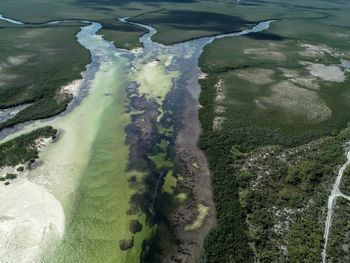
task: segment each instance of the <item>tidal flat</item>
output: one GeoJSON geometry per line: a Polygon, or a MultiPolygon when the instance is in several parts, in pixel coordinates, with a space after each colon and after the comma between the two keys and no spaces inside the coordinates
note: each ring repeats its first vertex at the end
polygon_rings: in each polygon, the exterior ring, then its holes
{"type": "MultiPolygon", "coordinates": [[[[82,259],[86,262],[104,262],[109,259],[125,261],[161,257],[195,260],[200,257],[202,245],[205,235],[214,222],[215,212],[210,193],[210,176],[205,158],[196,145],[200,130],[196,109],[199,93],[197,61],[203,47],[215,38],[211,37],[196,40],[174,46],[164,46],[150,40],[156,31],[148,26],[142,26],[150,32],[140,38],[144,48],[139,54],[119,49],[95,33],[102,27],[97,22],[81,28],[77,36],[78,42],[91,52],[92,62],[82,74],[83,80],[77,83],[78,90],[72,93],[73,98],[66,111],[56,117],[39,121],[31,121],[2,131],[3,143],[45,125],[54,126],[59,132],[55,143],[49,144],[40,152],[34,168],[26,169],[20,176],[53,195],[62,206],[64,213],[64,233],[47,232],[41,244],[36,241],[35,246],[40,248],[30,257],[45,262],[57,262],[82,259]],[[187,120],[191,120],[192,126],[187,128],[193,141],[185,146],[186,140],[176,140],[178,133],[187,126],[187,120]],[[165,173],[172,177],[172,192],[162,191],[165,173]],[[162,233],[167,242],[162,244],[155,243],[153,239],[162,233]],[[130,224],[136,220],[141,227],[137,232],[130,231],[130,224]],[[166,225],[167,220],[179,226],[174,230],[166,225]],[[189,182],[193,180],[201,180],[200,188],[189,182]],[[154,146],[161,140],[162,153],[154,146]],[[179,219],[179,214],[187,212],[186,219],[179,219]],[[190,187],[192,194],[186,195],[185,187],[190,187]],[[187,197],[178,203],[178,195],[187,197]],[[161,210],[165,204],[171,209],[161,210]],[[187,250],[194,251],[189,257],[187,250]],[[183,178],[182,182],[177,183],[178,178],[183,178]],[[203,179],[196,178],[202,173],[203,179]],[[181,240],[180,244],[173,241],[181,240]]],[[[268,27],[268,23],[263,23],[251,30],[263,30],[268,27]]],[[[27,244],[21,251],[30,251],[32,244],[27,244]]],[[[246,31],[226,36],[237,36],[251,32],[246,31]]],[[[71,85],[62,89],[71,90],[71,85]]],[[[45,224],[39,227],[47,228],[45,224]]],[[[28,228],[38,227],[33,225],[28,228]]]]}
{"type": "MultiPolygon", "coordinates": [[[[59,93],[52,97],[68,106],[51,115],[22,119],[0,131],[1,142],[9,142],[47,125],[57,129],[54,140],[39,140],[39,155],[17,167],[8,167],[0,172],[5,184],[1,186],[5,208],[0,211],[3,216],[1,257],[15,262],[24,257],[40,262],[82,261],[87,262],[173,262],[186,261],[229,262],[279,261],[300,262],[306,259],[315,262],[347,253],[347,246],[337,246],[339,240],[346,242],[347,229],[337,209],[329,232],[326,236],[327,199],[340,166],[345,166],[344,145],[348,140],[348,66],[349,56],[347,42],[349,36],[342,25],[347,17],[347,9],[340,4],[314,0],[283,3],[277,0],[259,1],[242,0],[238,3],[181,1],[161,2],[120,2],[85,0],[60,2],[48,0],[45,8],[35,0],[22,1],[15,0],[0,3],[7,17],[31,22],[24,26],[19,23],[8,25],[9,20],[1,22],[6,31],[28,31],[24,35],[40,42],[40,32],[60,32],[59,36],[73,36],[83,26],[77,37],[78,41],[91,52],[91,64],[82,69],[89,62],[73,63],[57,74],[59,81],[49,86],[59,93]],[[19,191],[33,196],[25,205],[25,210],[16,209],[23,200],[14,198],[19,191]],[[333,233],[336,226],[344,227],[344,237],[333,233]],[[61,78],[71,65],[75,72],[66,79],[61,78]],[[22,212],[27,210],[32,223],[26,224],[22,212]],[[143,46],[130,52],[124,49],[143,46]],[[18,3],[16,13],[10,6],[18,3]],[[68,94],[69,100],[64,100],[63,92],[68,94]],[[36,201],[39,208],[31,207],[36,201]],[[13,202],[14,207],[5,206],[13,202]]],[[[26,54],[11,54],[1,58],[3,68],[19,67],[18,71],[34,58],[26,54]]],[[[30,110],[15,107],[1,115],[6,122],[30,110]]],[[[15,76],[7,73],[7,83],[13,83],[15,76]]],[[[76,43],[63,51],[72,50],[80,45],[76,43]]],[[[341,201],[337,207],[347,208],[341,201]]]]}

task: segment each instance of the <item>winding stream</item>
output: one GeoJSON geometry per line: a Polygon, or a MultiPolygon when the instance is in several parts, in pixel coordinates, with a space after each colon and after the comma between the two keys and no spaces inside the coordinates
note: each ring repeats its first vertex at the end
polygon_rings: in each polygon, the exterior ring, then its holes
{"type": "MultiPolygon", "coordinates": [[[[127,128],[134,124],[137,118],[150,118],[150,123],[156,123],[157,127],[150,130],[158,135],[160,129],[164,129],[162,116],[166,115],[185,119],[183,123],[172,124],[181,131],[172,134],[178,146],[195,160],[199,160],[205,188],[196,198],[213,209],[210,191],[210,175],[203,155],[196,145],[201,130],[198,118],[198,99],[200,94],[198,59],[204,47],[216,39],[226,37],[235,37],[268,29],[271,21],[262,22],[251,29],[236,33],[226,34],[213,37],[205,37],[169,46],[153,42],[151,38],[157,32],[152,27],[131,22],[124,18],[119,20],[146,28],[150,31],[139,39],[145,47],[138,53],[119,49],[95,33],[102,27],[99,23],[89,22],[77,35],[78,42],[91,52],[92,62],[82,74],[83,81],[79,86],[79,91],[65,112],[51,119],[29,122],[0,132],[2,142],[43,126],[50,125],[61,131],[59,139],[54,143],[48,144],[40,154],[40,164],[37,168],[27,171],[9,186],[6,191],[22,193],[0,204],[0,237],[0,257],[12,262],[25,258],[30,262],[137,262],[142,248],[142,241],[149,236],[151,230],[145,224],[145,215],[138,213],[131,213],[130,199],[137,189],[131,188],[129,178],[134,177],[141,181],[145,174],[136,169],[130,168],[138,164],[129,157],[133,147],[126,140],[133,133],[127,128]],[[129,105],[135,96],[144,100],[153,110],[143,109],[143,114],[129,105]],[[129,224],[134,218],[139,220],[145,225],[141,233],[132,236],[129,230],[129,224]],[[121,251],[119,245],[121,240],[133,239],[133,249],[121,251]],[[42,193],[28,201],[23,199],[35,189],[42,193]],[[13,210],[8,207],[10,203],[23,203],[24,207],[13,210]],[[130,94],[130,83],[136,83],[136,93],[130,94]],[[185,141],[185,137],[190,137],[191,141],[185,141]]],[[[2,20],[19,25],[23,23],[0,16],[2,20]]]]}

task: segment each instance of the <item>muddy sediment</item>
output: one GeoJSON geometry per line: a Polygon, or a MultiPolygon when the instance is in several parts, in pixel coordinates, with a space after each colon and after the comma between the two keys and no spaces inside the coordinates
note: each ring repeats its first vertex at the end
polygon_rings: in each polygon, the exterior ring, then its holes
{"type": "MultiPolygon", "coordinates": [[[[197,262],[203,252],[203,244],[205,237],[210,229],[215,225],[215,207],[213,202],[211,186],[211,176],[205,154],[197,145],[201,132],[201,127],[198,117],[198,96],[194,97],[189,94],[185,99],[185,105],[182,117],[182,126],[177,135],[175,143],[176,155],[175,159],[178,164],[182,180],[178,180],[177,187],[179,192],[186,193],[187,199],[173,210],[169,219],[171,224],[174,229],[174,233],[176,240],[174,247],[171,252],[167,255],[166,262],[197,262]],[[186,227],[194,222],[198,216],[198,210],[197,208],[199,204],[209,208],[208,212],[199,228],[194,230],[186,230],[186,227]]],[[[193,83],[190,87],[195,94],[199,94],[198,89],[200,88],[198,83],[193,83]]]]}

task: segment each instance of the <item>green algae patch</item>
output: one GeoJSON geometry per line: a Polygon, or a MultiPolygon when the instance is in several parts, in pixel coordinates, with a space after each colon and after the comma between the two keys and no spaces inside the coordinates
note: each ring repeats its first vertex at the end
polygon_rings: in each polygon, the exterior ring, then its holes
{"type": "Polygon", "coordinates": [[[185,193],[181,193],[177,195],[176,194],[175,199],[180,203],[184,203],[182,202],[186,201],[187,197],[187,194],[185,193]]]}
{"type": "Polygon", "coordinates": [[[173,174],[173,171],[168,171],[167,175],[165,176],[163,188],[162,191],[170,194],[173,194],[176,187],[177,181],[173,174]]]}
{"type": "Polygon", "coordinates": [[[197,208],[198,212],[198,216],[197,217],[193,223],[186,226],[185,227],[185,231],[191,231],[199,229],[203,224],[206,216],[207,216],[209,209],[209,207],[207,207],[202,204],[198,204],[197,208]]]}
{"type": "Polygon", "coordinates": [[[167,56],[162,56],[161,59],[151,61],[144,64],[140,60],[136,64],[136,71],[134,74],[134,78],[140,86],[139,87],[139,92],[147,97],[147,99],[152,99],[156,101],[160,105],[162,105],[166,95],[171,90],[172,86],[172,79],[178,76],[179,74],[178,72],[172,71],[169,72],[164,64],[165,62],[169,63],[168,59],[172,60],[167,56]]]}
{"type": "Polygon", "coordinates": [[[193,162],[195,163],[192,163],[192,167],[198,169],[200,169],[200,167],[198,163],[197,162],[193,162]]]}
{"type": "Polygon", "coordinates": [[[170,168],[171,168],[175,165],[172,162],[167,159],[167,154],[162,152],[154,156],[150,156],[149,158],[153,161],[156,166],[157,169],[165,167],[170,168]]]}
{"type": "Polygon", "coordinates": [[[159,134],[161,134],[165,136],[171,136],[173,133],[174,129],[172,127],[166,128],[161,125],[160,124],[158,128],[159,134]]]}
{"type": "Polygon", "coordinates": [[[141,254],[142,250],[142,245],[145,239],[147,239],[150,235],[151,237],[152,230],[153,228],[146,224],[146,217],[144,214],[143,216],[135,217],[141,224],[142,226],[142,231],[140,232],[135,234],[133,240],[133,248],[121,253],[125,254],[125,258],[128,259],[124,262],[139,262],[139,258],[141,254]]]}
{"type": "Polygon", "coordinates": [[[168,146],[168,144],[167,140],[161,140],[160,144],[159,145],[159,146],[163,151],[167,151],[166,150],[168,146]]]}

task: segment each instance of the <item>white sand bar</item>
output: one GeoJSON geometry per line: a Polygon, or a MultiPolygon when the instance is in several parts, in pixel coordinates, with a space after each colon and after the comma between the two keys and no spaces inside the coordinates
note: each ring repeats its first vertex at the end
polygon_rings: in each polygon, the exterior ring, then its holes
{"type": "Polygon", "coordinates": [[[53,241],[61,238],[64,232],[64,214],[62,206],[54,196],[44,188],[25,179],[18,178],[18,179],[11,181],[10,185],[5,186],[4,184],[0,184],[0,259],[7,259],[7,263],[33,262],[37,261],[43,246],[46,246],[48,241],[53,241]]]}

